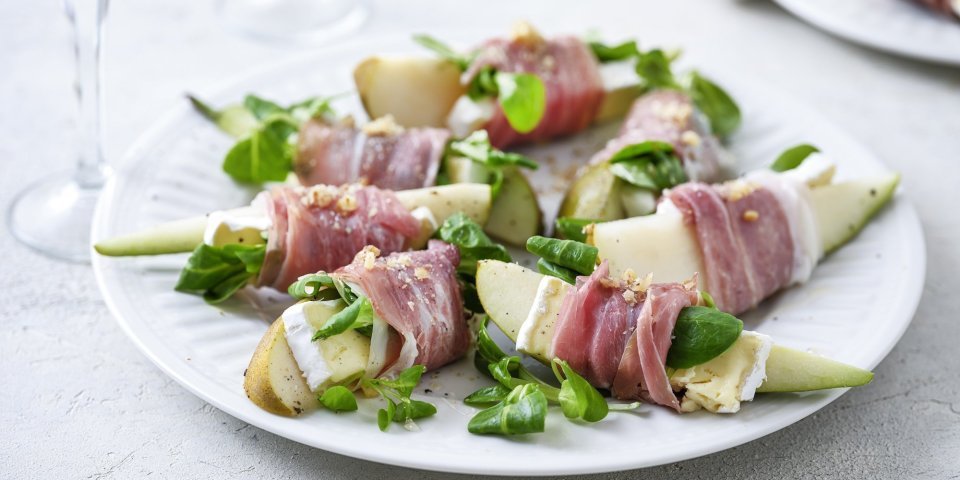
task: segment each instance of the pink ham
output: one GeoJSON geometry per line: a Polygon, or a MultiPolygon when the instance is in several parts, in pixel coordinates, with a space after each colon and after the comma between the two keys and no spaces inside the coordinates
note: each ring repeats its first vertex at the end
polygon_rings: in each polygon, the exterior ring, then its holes
{"type": "Polygon", "coordinates": [[[620,130],[617,137],[609,141],[606,146],[591,159],[591,163],[602,163],[627,146],[648,141],[659,141],[670,143],[681,160],[688,178],[695,181],[713,182],[722,179],[721,159],[724,154],[723,149],[716,137],[710,132],[708,123],[686,94],[675,90],[656,90],[641,97],[635,101],[620,130]]]}
{"type": "Polygon", "coordinates": [[[794,264],[794,243],[786,213],[775,195],[765,187],[740,181],[722,185],[711,186],[697,183],[684,184],[670,190],[667,195],[683,214],[686,223],[695,230],[704,264],[706,289],[713,297],[719,309],[735,315],[752,308],[769,295],[790,283],[794,264]]]}
{"type": "Polygon", "coordinates": [[[536,74],[544,84],[546,92],[546,105],[545,112],[538,126],[531,132],[524,134],[516,132],[509,124],[501,108],[497,107],[493,117],[485,126],[493,146],[502,148],[523,143],[548,141],[557,137],[576,133],[586,128],[595,117],[603,100],[604,92],[596,58],[582,40],[572,36],[561,36],[549,39],[491,39],[479,48],[478,55],[463,76],[464,83],[468,84],[483,67],[491,66],[502,72],[536,74]]]}
{"type": "Polygon", "coordinates": [[[679,411],[680,405],[670,385],[666,370],[666,358],[672,342],[672,332],[681,310],[696,303],[699,299],[696,291],[676,283],[654,284],[649,287],[634,330],[621,357],[613,384],[612,393],[618,398],[628,400],[641,399],[669,407],[679,411]]]}
{"type": "Polygon", "coordinates": [[[434,184],[440,161],[450,134],[445,129],[425,128],[401,129],[397,127],[380,131],[356,128],[351,124],[330,125],[318,120],[312,120],[305,123],[300,131],[295,171],[302,185],[315,185],[319,184],[338,185],[357,182],[393,190],[402,190],[427,187],[434,184]]]}
{"type": "Polygon", "coordinates": [[[470,344],[468,326],[455,269],[459,262],[459,252],[455,246],[436,240],[430,240],[427,250],[391,254],[385,257],[376,258],[376,252],[368,249],[357,255],[353,262],[336,272],[342,280],[357,285],[370,300],[377,315],[391,326],[403,340],[398,358],[380,375],[390,377],[415,364],[422,364],[430,371],[462,357],[467,351],[470,344]]]}
{"type": "Polygon", "coordinates": [[[372,187],[353,185],[338,187],[320,185],[307,188],[277,187],[270,191],[268,209],[272,224],[268,236],[266,256],[258,280],[258,285],[285,291],[299,276],[319,271],[331,271],[349,263],[364,246],[372,245],[387,253],[404,250],[420,230],[420,224],[401,204],[392,192],[372,187]]]}
{"type": "Polygon", "coordinates": [[[683,308],[698,303],[698,293],[693,285],[686,286],[677,283],[645,285],[636,279],[610,279],[608,263],[604,262],[588,277],[578,277],[576,285],[565,296],[557,319],[552,346],[554,355],[568,362],[573,369],[597,388],[611,388],[614,395],[622,399],[642,399],[679,410],[679,404],[668,381],[665,363],[677,317],[683,308]]]}
{"type": "Polygon", "coordinates": [[[556,356],[567,361],[573,369],[582,375],[593,385],[600,388],[609,388],[613,382],[627,338],[635,326],[641,307],[642,298],[638,298],[633,293],[623,296],[627,290],[618,283],[608,279],[609,267],[605,261],[588,277],[578,277],[575,288],[565,296],[557,322],[552,347],[556,356]]]}

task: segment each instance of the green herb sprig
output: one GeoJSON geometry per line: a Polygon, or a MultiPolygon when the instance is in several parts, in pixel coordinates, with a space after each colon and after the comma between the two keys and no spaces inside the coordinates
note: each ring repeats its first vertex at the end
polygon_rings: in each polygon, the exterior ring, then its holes
{"type": "Polygon", "coordinates": [[[222,130],[239,140],[227,153],[222,166],[224,171],[236,181],[246,183],[260,183],[285,180],[292,168],[295,152],[296,134],[302,124],[310,119],[335,114],[329,103],[333,97],[314,97],[283,107],[274,102],[255,95],[247,95],[241,105],[236,105],[217,110],[195,97],[188,97],[197,111],[212,121],[222,130]]]}
{"type": "Polygon", "coordinates": [[[412,393],[426,369],[424,365],[415,365],[400,373],[395,380],[365,378],[361,380],[361,387],[375,391],[387,402],[387,407],[378,411],[378,426],[381,431],[387,431],[391,422],[402,423],[434,415],[437,411],[436,407],[428,402],[411,399],[412,393]]]}
{"type": "Polygon", "coordinates": [[[621,149],[609,159],[609,170],[617,177],[636,187],[658,193],[663,190],[678,185],[688,180],[681,161],[675,153],[672,145],[668,143],[659,141],[646,141],[640,143],[629,145],[621,149]]]}
{"type": "Polygon", "coordinates": [[[456,267],[466,308],[474,312],[481,313],[483,309],[476,291],[476,271],[478,261],[488,259],[511,262],[512,258],[503,246],[491,240],[486,234],[481,226],[459,211],[445,220],[436,233],[436,237],[457,247],[460,254],[460,264],[456,267]]]}
{"type": "Polygon", "coordinates": [[[175,290],[182,292],[200,294],[207,303],[216,304],[226,300],[258,274],[262,266],[267,245],[245,245],[235,244],[218,247],[202,244],[195,248],[180,274],[175,290]]]}
{"type": "Polygon", "coordinates": [[[799,167],[805,159],[814,153],[820,152],[818,147],[808,144],[801,144],[790,148],[781,153],[771,166],[771,170],[778,172],[784,172],[799,167]]]}
{"type": "Polygon", "coordinates": [[[570,272],[581,275],[589,275],[595,269],[599,252],[597,247],[573,240],[562,240],[534,235],[527,240],[526,249],[531,253],[540,257],[541,262],[537,262],[541,273],[551,275],[559,272],[563,275],[553,275],[572,283],[568,278],[570,272]],[[563,269],[570,271],[565,274],[563,269]]]}
{"type": "Polygon", "coordinates": [[[491,186],[492,194],[495,199],[502,187],[504,176],[504,169],[518,167],[536,170],[539,166],[536,162],[521,154],[505,152],[494,147],[490,143],[488,133],[484,130],[477,130],[465,138],[451,141],[448,145],[446,155],[453,155],[469,159],[482,167],[487,174],[487,181],[491,186]]]}

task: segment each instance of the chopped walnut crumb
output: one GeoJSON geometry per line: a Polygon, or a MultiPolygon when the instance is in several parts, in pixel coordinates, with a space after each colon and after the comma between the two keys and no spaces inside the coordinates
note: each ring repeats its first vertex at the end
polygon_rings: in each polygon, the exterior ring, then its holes
{"type": "Polygon", "coordinates": [[[634,291],[628,289],[623,291],[622,295],[625,301],[630,305],[635,305],[637,302],[636,293],[635,295],[634,291]]]}
{"type": "Polygon", "coordinates": [[[346,193],[339,198],[336,205],[337,210],[342,214],[346,214],[350,213],[354,211],[358,208],[356,197],[350,193],[346,193]]]}
{"type": "Polygon", "coordinates": [[[759,217],[759,213],[755,210],[747,210],[743,213],[742,217],[743,219],[744,220],[748,222],[752,222],[756,221],[759,217]]]}
{"type": "Polygon", "coordinates": [[[736,180],[725,183],[723,186],[723,193],[727,200],[735,202],[749,195],[756,190],[759,186],[750,182],[742,180],[736,180]]]}
{"type": "Polygon", "coordinates": [[[408,301],[407,304],[411,311],[414,311],[415,309],[415,303],[412,301],[408,301]]]}
{"type": "Polygon", "coordinates": [[[652,110],[659,118],[671,121],[679,125],[686,125],[689,121],[693,111],[690,104],[675,101],[671,101],[666,103],[656,102],[652,105],[652,110]]]}
{"type": "Polygon", "coordinates": [[[301,203],[306,206],[314,206],[322,208],[329,206],[338,195],[338,189],[335,187],[327,185],[317,185],[312,187],[302,190],[301,203]]]}
{"type": "Polygon", "coordinates": [[[428,270],[424,267],[417,267],[414,271],[414,276],[419,280],[427,279],[430,276],[428,270]]]}
{"type": "Polygon", "coordinates": [[[389,114],[376,119],[368,123],[362,127],[364,134],[371,136],[388,136],[400,134],[404,131],[403,127],[397,124],[393,116],[389,114]]]}
{"type": "Polygon", "coordinates": [[[693,147],[698,147],[702,142],[701,137],[695,132],[691,130],[687,130],[682,133],[680,138],[682,143],[688,146],[693,147]]]}
{"type": "Polygon", "coordinates": [[[374,268],[376,259],[380,255],[380,251],[377,247],[371,246],[367,246],[361,251],[356,255],[362,259],[363,265],[366,270],[370,270],[374,268]]]}

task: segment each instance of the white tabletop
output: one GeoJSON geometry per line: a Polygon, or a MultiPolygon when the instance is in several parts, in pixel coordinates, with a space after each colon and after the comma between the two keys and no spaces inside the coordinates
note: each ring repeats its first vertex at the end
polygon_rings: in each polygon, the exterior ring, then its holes
{"type": "MultiPolygon", "coordinates": [[[[816,108],[903,173],[903,196],[917,207],[926,235],[929,260],[924,296],[911,328],[876,372],[874,383],[850,392],[824,410],[788,428],[738,448],[697,459],[642,471],[648,478],[947,477],[960,473],[960,293],[960,146],[960,70],[892,57],[837,40],[799,21],[768,1],[553,2],[382,2],[373,4],[373,16],[359,34],[483,28],[501,32],[513,19],[526,18],[557,32],[601,27],[610,38],[639,37],[644,44],[681,45],[691,62],[707,58],[772,84],[816,108]]],[[[407,478],[450,478],[443,475],[384,466],[311,449],[246,425],[198,399],[161,373],[129,342],[104,306],[89,266],[55,263],[18,244],[3,230],[0,239],[0,472],[2,478],[407,478]]],[[[217,23],[212,2],[131,0],[113,2],[106,49],[105,150],[110,161],[119,161],[129,145],[186,91],[208,92],[230,77],[304,51],[304,47],[262,44],[233,35],[217,23]]],[[[0,2],[0,204],[4,209],[18,189],[48,172],[72,168],[74,134],[69,33],[58,1],[0,2]]],[[[603,478],[629,478],[639,472],[613,473],[603,478]]]]}

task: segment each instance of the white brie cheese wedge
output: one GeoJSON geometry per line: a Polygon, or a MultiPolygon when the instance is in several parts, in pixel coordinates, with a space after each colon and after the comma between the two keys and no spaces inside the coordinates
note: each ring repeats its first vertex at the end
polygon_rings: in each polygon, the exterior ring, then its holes
{"type": "Polygon", "coordinates": [[[756,391],[766,376],[765,366],[773,344],[772,339],[768,336],[749,331],[743,331],[740,337],[727,351],[708,362],[685,369],[678,369],[671,374],[670,381],[675,390],[686,389],[681,402],[681,410],[688,412],[703,409],[716,413],[734,413],[740,410],[741,402],[753,400],[756,391]]]}

